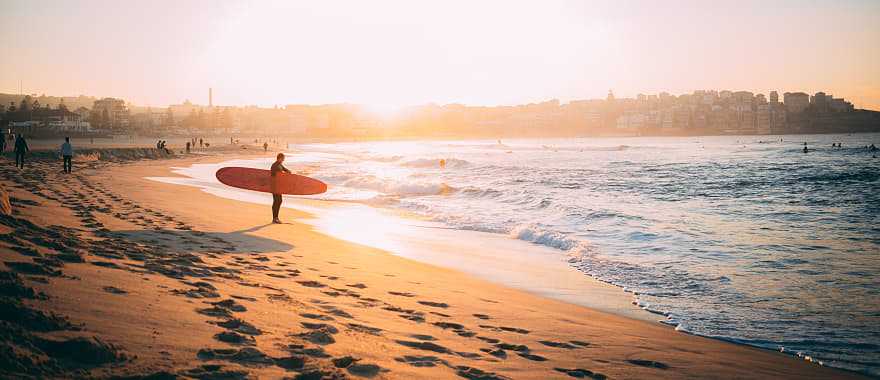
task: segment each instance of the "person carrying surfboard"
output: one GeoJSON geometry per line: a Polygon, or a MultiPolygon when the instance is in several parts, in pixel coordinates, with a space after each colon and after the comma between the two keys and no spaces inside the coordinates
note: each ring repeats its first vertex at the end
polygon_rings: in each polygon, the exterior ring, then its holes
{"type": "Polygon", "coordinates": [[[284,153],[279,153],[276,157],[276,161],[271,165],[270,172],[271,177],[270,187],[273,197],[272,211],[273,215],[273,219],[272,223],[280,224],[279,213],[283,198],[277,187],[276,175],[280,172],[291,173],[288,169],[283,166],[283,162],[285,158],[284,153]]]}

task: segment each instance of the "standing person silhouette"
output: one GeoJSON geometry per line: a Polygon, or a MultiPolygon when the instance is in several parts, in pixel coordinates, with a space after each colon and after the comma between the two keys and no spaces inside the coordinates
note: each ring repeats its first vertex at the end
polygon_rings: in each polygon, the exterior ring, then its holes
{"type": "Polygon", "coordinates": [[[16,166],[23,169],[24,165],[25,155],[29,150],[29,148],[25,139],[22,134],[18,134],[15,141],[14,146],[15,155],[16,159],[16,166]]]}
{"type": "Polygon", "coordinates": [[[65,173],[72,173],[72,165],[73,149],[70,143],[70,138],[65,136],[65,142],[61,146],[61,151],[63,159],[63,168],[65,173]]]}
{"type": "Polygon", "coordinates": [[[282,202],[282,195],[277,188],[277,181],[278,173],[282,172],[286,173],[290,173],[290,171],[282,165],[285,158],[284,153],[279,153],[276,157],[276,161],[271,166],[270,173],[271,177],[270,182],[270,187],[273,197],[272,211],[273,217],[272,223],[280,224],[279,213],[282,202]]]}

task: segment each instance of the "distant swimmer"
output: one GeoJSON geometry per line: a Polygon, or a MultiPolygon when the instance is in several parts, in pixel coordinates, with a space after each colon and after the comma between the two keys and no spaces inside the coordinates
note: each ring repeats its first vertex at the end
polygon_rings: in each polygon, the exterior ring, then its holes
{"type": "Polygon", "coordinates": [[[806,145],[803,149],[803,153],[808,153],[808,149],[806,145]]]}
{"type": "Polygon", "coordinates": [[[440,159],[439,161],[439,165],[440,169],[445,169],[446,165],[446,160],[444,159],[440,159]]]}
{"type": "Polygon", "coordinates": [[[879,149],[873,144],[871,144],[869,148],[869,151],[874,152],[875,152],[879,149]]]}

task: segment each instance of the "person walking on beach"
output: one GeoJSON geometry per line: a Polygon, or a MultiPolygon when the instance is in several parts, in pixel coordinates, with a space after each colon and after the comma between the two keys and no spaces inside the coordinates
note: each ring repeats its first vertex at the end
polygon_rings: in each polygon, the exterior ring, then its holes
{"type": "Polygon", "coordinates": [[[6,148],[6,142],[7,144],[6,138],[6,134],[0,133],[0,154],[4,153],[6,148]]]}
{"type": "Polygon", "coordinates": [[[24,165],[25,155],[29,150],[29,148],[25,139],[22,134],[18,134],[14,144],[14,149],[16,160],[16,166],[23,169],[24,165]]]}
{"type": "Polygon", "coordinates": [[[263,142],[265,143],[263,144],[264,152],[267,152],[268,147],[268,143],[263,142]]]}
{"type": "Polygon", "coordinates": [[[61,151],[63,159],[63,168],[65,173],[72,173],[72,165],[73,149],[70,143],[70,138],[65,136],[65,142],[61,146],[61,151]]]}
{"type": "Polygon", "coordinates": [[[279,213],[282,202],[282,195],[277,190],[277,176],[279,172],[290,173],[288,169],[283,166],[283,162],[285,158],[284,153],[279,153],[276,157],[276,161],[271,165],[270,172],[271,179],[270,180],[270,189],[272,190],[273,200],[272,208],[273,218],[272,223],[280,224],[279,213]]]}

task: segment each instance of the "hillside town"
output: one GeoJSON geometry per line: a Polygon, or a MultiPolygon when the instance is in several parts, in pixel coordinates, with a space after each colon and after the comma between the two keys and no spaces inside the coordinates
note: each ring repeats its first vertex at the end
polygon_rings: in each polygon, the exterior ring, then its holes
{"type": "Polygon", "coordinates": [[[5,131],[39,136],[70,135],[111,135],[124,134],[144,136],[276,135],[327,138],[448,137],[617,136],[660,135],[749,135],[867,132],[880,131],[880,112],[855,109],[852,103],[824,92],[811,95],[803,92],[770,92],[767,96],[746,91],[728,91],[702,90],[676,96],[665,92],[657,94],[640,94],[633,98],[618,98],[610,91],[605,99],[579,100],[562,103],[557,100],[514,106],[470,106],[458,104],[413,106],[400,110],[393,116],[377,114],[364,107],[350,104],[306,105],[294,104],[269,108],[253,106],[222,106],[213,104],[213,91],[209,88],[207,105],[187,101],[165,107],[140,107],[118,98],[62,97],[0,94],[0,125],[5,131]]]}

